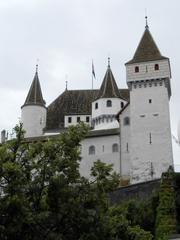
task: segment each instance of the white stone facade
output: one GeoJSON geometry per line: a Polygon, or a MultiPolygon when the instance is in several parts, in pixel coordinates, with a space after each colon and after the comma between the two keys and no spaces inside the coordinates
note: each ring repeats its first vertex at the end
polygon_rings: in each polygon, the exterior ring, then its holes
{"type": "Polygon", "coordinates": [[[80,173],[84,176],[88,178],[90,177],[90,171],[92,167],[94,162],[98,160],[98,159],[108,164],[113,164],[113,169],[118,173],[120,173],[120,162],[119,141],[119,134],[117,135],[103,136],[99,136],[87,138],[82,141],[82,152],[81,150],[82,159],[80,165],[80,173]],[[95,151],[91,151],[91,150],[92,145],[93,146],[95,151]],[[116,147],[112,148],[116,145],[116,147]]]}
{"type": "Polygon", "coordinates": [[[102,98],[98,99],[92,103],[92,124],[94,129],[102,129],[103,127],[106,128],[108,123],[116,121],[116,114],[117,114],[119,110],[123,108],[127,102],[125,100],[118,98],[102,98]],[[108,102],[112,104],[108,106],[108,102]]]}
{"type": "MultiPolygon", "coordinates": [[[[166,81],[162,79],[156,80],[156,76],[153,75],[148,77],[152,79],[150,82],[146,83],[144,81],[134,82],[132,80],[130,88],[131,88],[130,95],[130,117],[131,121],[130,125],[131,147],[130,159],[131,165],[131,181],[132,183],[141,181],[145,181],[161,177],[162,172],[167,171],[170,165],[173,166],[172,148],[171,137],[170,121],[169,112],[169,96],[166,81]],[[153,77],[155,78],[153,81],[153,77]]],[[[167,77],[164,73],[163,77],[169,78],[170,74],[167,69],[167,77]]],[[[127,81],[128,81],[132,78],[128,74],[127,81]]],[[[167,66],[169,70],[169,66],[167,65],[167,66]]]]}
{"type": "Polygon", "coordinates": [[[130,138],[130,126],[131,122],[130,115],[130,105],[128,105],[125,109],[120,115],[119,119],[120,135],[120,162],[121,168],[120,174],[121,174],[123,179],[127,179],[130,178],[130,171],[131,167],[130,156],[131,151],[130,138]]]}
{"type": "Polygon", "coordinates": [[[68,115],[64,117],[64,122],[65,126],[64,124],[65,128],[66,128],[73,125],[77,125],[79,122],[83,122],[90,126],[91,126],[91,115],[68,115]]]}

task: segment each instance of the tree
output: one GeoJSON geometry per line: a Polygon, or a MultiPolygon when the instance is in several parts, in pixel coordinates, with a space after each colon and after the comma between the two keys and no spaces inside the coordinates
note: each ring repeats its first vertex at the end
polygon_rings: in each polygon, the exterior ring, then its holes
{"type": "Polygon", "coordinates": [[[168,171],[169,172],[163,173],[162,177],[160,190],[159,197],[159,205],[157,209],[156,226],[156,240],[167,240],[171,234],[175,234],[177,230],[176,228],[177,224],[176,221],[176,206],[175,201],[174,180],[174,173],[173,171],[170,167],[168,171]]]}
{"type": "Polygon", "coordinates": [[[108,193],[116,188],[119,183],[119,175],[113,172],[112,165],[107,165],[98,160],[91,169],[92,182],[80,175],[79,171],[80,155],[80,143],[87,133],[88,129],[83,123],[69,128],[58,137],[44,140],[37,142],[27,142],[24,138],[24,133],[22,124],[19,125],[15,127],[16,139],[8,142],[0,147],[0,239],[5,240],[17,239],[30,240],[42,239],[51,240],[67,240],[71,239],[78,240],[115,240],[119,239],[128,240],[137,240],[151,239],[150,233],[145,231],[139,226],[135,225],[127,218],[127,214],[123,214],[119,212],[119,206],[112,209],[109,204],[108,193]]]}

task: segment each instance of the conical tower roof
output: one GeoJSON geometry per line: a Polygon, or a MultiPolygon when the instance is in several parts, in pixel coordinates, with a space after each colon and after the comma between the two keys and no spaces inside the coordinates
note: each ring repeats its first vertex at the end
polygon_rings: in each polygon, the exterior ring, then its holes
{"type": "Polygon", "coordinates": [[[45,101],[43,99],[41,88],[38,75],[37,66],[36,67],[36,72],[32,83],[29,91],[27,97],[23,106],[28,105],[40,105],[45,107],[45,101]]]}
{"type": "Polygon", "coordinates": [[[165,59],[169,59],[166,57],[162,56],[151,34],[149,30],[148,24],[147,26],[146,24],[145,30],[139,44],[133,57],[134,58],[125,64],[129,64],[143,62],[151,61],[165,59]]]}
{"type": "Polygon", "coordinates": [[[108,67],[105,75],[101,86],[98,94],[97,99],[102,98],[120,98],[119,90],[118,88],[112,72],[110,66],[109,62],[108,65],[108,67]]]}

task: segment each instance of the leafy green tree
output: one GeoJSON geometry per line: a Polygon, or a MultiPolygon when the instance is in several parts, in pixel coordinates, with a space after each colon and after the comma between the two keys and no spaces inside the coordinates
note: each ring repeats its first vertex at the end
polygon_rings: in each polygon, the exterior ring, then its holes
{"type": "Polygon", "coordinates": [[[168,173],[164,173],[162,177],[160,190],[159,197],[159,205],[157,209],[156,226],[156,240],[167,240],[170,235],[176,233],[176,224],[177,226],[176,219],[176,209],[175,200],[174,181],[174,174],[173,170],[169,169],[168,173]]]}
{"type": "Polygon", "coordinates": [[[22,124],[15,126],[16,138],[0,146],[0,239],[5,240],[17,240],[21,239],[26,240],[71,240],[102,240],[106,239],[111,240],[140,240],[151,240],[151,233],[142,229],[141,222],[135,216],[130,218],[131,213],[135,215],[140,213],[138,206],[131,212],[133,207],[115,206],[111,208],[109,204],[108,193],[116,188],[119,183],[119,175],[113,172],[112,165],[107,165],[98,160],[91,169],[91,181],[81,176],[79,172],[80,156],[80,143],[88,132],[88,128],[82,124],[71,127],[58,137],[44,140],[37,142],[27,142],[24,138],[24,133],[22,124]]]}

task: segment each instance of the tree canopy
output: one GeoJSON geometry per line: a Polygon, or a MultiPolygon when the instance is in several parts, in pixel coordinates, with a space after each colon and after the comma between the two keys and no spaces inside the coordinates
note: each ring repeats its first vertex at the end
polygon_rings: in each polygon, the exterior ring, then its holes
{"type": "Polygon", "coordinates": [[[79,164],[81,159],[80,146],[81,142],[88,132],[88,128],[82,124],[71,127],[56,138],[47,139],[46,141],[32,142],[27,142],[24,138],[24,133],[22,124],[15,126],[16,138],[0,146],[0,239],[5,240],[17,239],[30,240],[42,239],[53,240],[102,240],[106,239],[111,240],[151,240],[153,235],[149,232],[153,229],[149,226],[154,215],[154,211],[140,212],[141,207],[134,202],[129,203],[124,206],[110,206],[108,195],[109,192],[114,190],[119,185],[119,175],[113,172],[112,165],[107,165],[99,160],[97,160],[91,170],[91,176],[93,180],[89,180],[80,175],[79,170],[79,164]],[[148,218],[149,223],[142,220],[148,218]],[[137,213],[141,218],[137,218],[137,213]]]}

